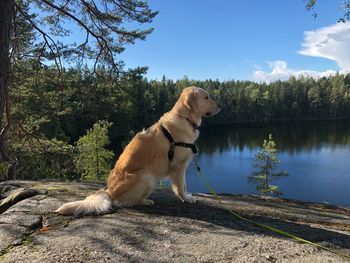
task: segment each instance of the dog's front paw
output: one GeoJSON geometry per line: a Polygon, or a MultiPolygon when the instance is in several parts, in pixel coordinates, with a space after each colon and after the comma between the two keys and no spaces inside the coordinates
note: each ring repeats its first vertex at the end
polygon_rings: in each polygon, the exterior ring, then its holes
{"type": "Polygon", "coordinates": [[[196,198],[194,197],[190,194],[186,194],[183,199],[185,202],[190,203],[195,203],[196,202],[196,198]]]}

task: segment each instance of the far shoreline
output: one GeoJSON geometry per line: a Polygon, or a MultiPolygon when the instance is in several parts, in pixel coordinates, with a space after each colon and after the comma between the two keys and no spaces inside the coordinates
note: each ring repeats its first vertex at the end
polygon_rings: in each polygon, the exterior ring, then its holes
{"type": "Polygon", "coordinates": [[[212,123],[206,124],[204,123],[199,129],[203,129],[207,127],[224,126],[230,126],[243,125],[255,127],[262,127],[271,125],[282,124],[286,124],[301,123],[305,122],[306,123],[327,122],[335,122],[350,121],[350,118],[325,118],[321,119],[306,119],[286,120],[273,120],[253,121],[247,121],[249,120],[244,121],[224,122],[220,123],[216,123],[210,124],[212,123]]]}

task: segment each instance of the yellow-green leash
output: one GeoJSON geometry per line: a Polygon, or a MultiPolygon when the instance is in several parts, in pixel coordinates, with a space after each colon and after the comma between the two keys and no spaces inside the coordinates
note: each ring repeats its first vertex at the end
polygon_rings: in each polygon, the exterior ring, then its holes
{"type": "Polygon", "coordinates": [[[341,252],[335,251],[322,245],[312,242],[289,233],[275,228],[264,224],[253,221],[244,217],[240,215],[225,204],[217,193],[211,186],[207,180],[206,180],[201,171],[199,164],[198,158],[198,154],[194,156],[195,161],[195,165],[199,176],[210,192],[222,206],[228,210],[232,215],[239,219],[257,226],[274,232],[279,234],[293,239],[300,242],[312,245],[318,248],[325,250],[343,257],[349,260],[350,260],[350,255],[341,252]]]}

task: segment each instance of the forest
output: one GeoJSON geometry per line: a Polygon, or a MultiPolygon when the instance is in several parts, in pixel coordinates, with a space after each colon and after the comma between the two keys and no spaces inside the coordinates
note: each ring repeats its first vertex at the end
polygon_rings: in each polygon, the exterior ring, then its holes
{"type": "MultiPolygon", "coordinates": [[[[279,81],[268,84],[249,81],[231,80],[227,81],[211,80],[200,81],[192,80],[185,76],[183,79],[174,81],[164,77],[161,81],[145,79],[145,67],[126,71],[123,75],[112,76],[102,67],[97,69],[98,74],[92,75],[92,69],[69,68],[59,72],[53,67],[40,65],[35,61],[28,61],[17,63],[14,69],[8,98],[11,103],[11,126],[7,133],[8,154],[17,161],[16,178],[33,179],[54,178],[72,180],[82,179],[82,174],[77,170],[73,160],[76,153],[77,142],[96,122],[103,121],[110,123],[108,148],[114,152],[114,156],[111,160],[110,167],[126,144],[135,133],[153,124],[162,114],[171,109],[183,88],[194,84],[208,90],[213,98],[221,104],[222,108],[221,112],[213,118],[205,119],[202,126],[250,122],[255,123],[283,122],[350,118],[350,75],[338,75],[316,79],[304,77],[298,78],[292,77],[287,81],[279,81]]],[[[2,177],[7,175],[3,166],[2,177]]]]}

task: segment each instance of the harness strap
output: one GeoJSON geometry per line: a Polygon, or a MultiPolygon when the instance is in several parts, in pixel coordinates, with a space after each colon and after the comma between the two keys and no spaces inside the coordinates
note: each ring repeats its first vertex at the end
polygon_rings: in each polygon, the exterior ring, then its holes
{"type": "Polygon", "coordinates": [[[198,150],[195,144],[191,144],[182,142],[175,142],[174,145],[177,146],[189,148],[191,148],[191,149],[193,153],[193,154],[197,154],[198,152],[198,150]]]}
{"type": "Polygon", "coordinates": [[[163,124],[160,125],[160,126],[164,134],[172,145],[174,142],[174,140],[172,136],[168,130],[167,130],[163,124]]]}
{"type": "Polygon", "coordinates": [[[174,156],[174,150],[175,146],[185,147],[186,148],[190,148],[192,151],[194,155],[198,153],[198,150],[195,144],[193,144],[182,142],[175,142],[171,134],[166,127],[162,124],[160,126],[162,130],[163,133],[170,143],[170,146],[168,152],[168,158],[171,162],[174,156]]]}

